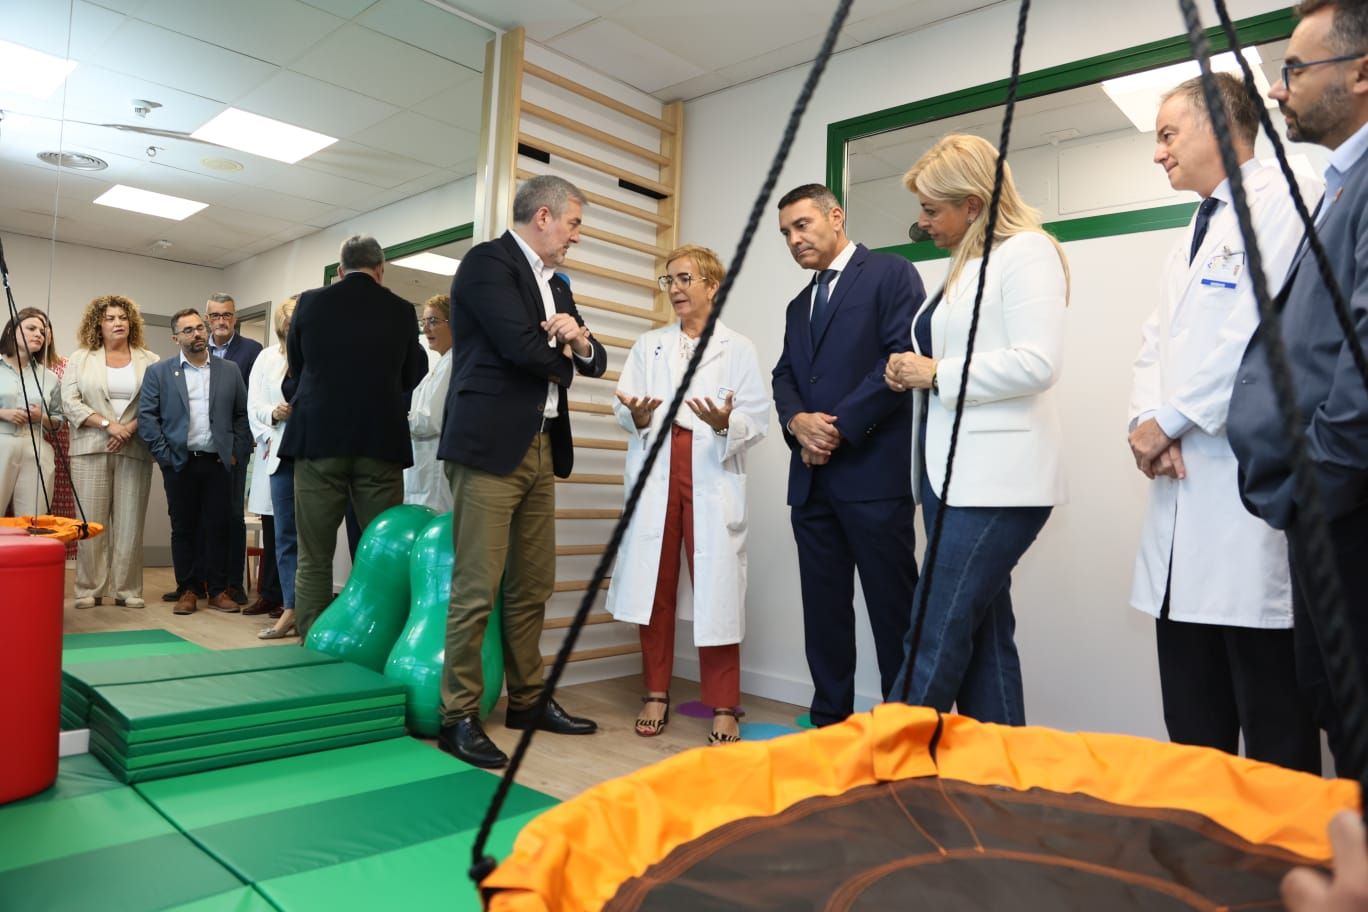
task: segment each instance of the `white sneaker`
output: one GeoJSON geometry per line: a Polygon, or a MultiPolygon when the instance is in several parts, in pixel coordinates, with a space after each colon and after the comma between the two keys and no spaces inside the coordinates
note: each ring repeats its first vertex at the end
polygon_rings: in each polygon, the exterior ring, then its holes
{"type": "Polygon", "coordinates": [[[94,607],[96,603],[96,599],[92,597],[77,597],[74,602],[74,607],[78,609],[89,609],[94,607]]]}

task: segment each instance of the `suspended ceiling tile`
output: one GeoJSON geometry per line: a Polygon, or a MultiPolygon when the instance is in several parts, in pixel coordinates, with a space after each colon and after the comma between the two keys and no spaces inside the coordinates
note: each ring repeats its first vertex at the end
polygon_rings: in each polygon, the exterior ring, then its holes
{"type": "Polygon", "coordinates": [[[348,141],[342,141],[324,149],[295,166],[311,171],[318,171],[369,184],[376,188],[392,188],[429,172],[432,166],[410,158],[348,141]]]}
{"type": "Polygon", "coordinates": [[[613,14],[612,21],[637,38],[666,49],[704,71],[714,71],[824,33],[834,4],[820,0],[695,0],[686,5],[670,0],[636,0],[613,14]],[[708,23],[725,23],[723,27],[711,28],[708,23]]]}
{"type": "Polygon", "coordinates": [[[653,93],[661,89],[702,75],[704,69],[631,32],[616,22],[598,20],[590,24],[551,40],[549,46],[605,74],[647,93],[653,93]]]}
{"type": "Polygon", "coordinates": [[[716,73],[705,73],[701,75],[661,89],[653,93],[656,98],[667,103],[679,100],[691,100],[713,92],[719,91],[732,85],[732,82],[716,73]]]}
{"type": "Polygon", "coordinates": [[[149,0],[91,0],[95,5],[112,10],[125,15],[135,15],[149,0]]]}
{"type": "Polygon", "coordinates": [[[87,2],[76,2],[70,7],[65,3],[54,2],[44,3],[22,2],[18,0],[0,0],[0,38],[54,56],[84,62],[124,21],[125,17],[119,13],[87,2]]]}
{"type": "Polygon", "coordinates": [[[344,207],[331,207],[324,211],[303,219],[312,231],[327,227],[357,216],[361,214],[360,210],[344,207]]]}
{"type": "Polygon", "coordinates": [[[251,57],[282,65],[290,62],[344,23],[343,19],[295,0],[233,0],[232,4],[218,0],[150,0],[139,11],[138,18],[160,26],[251,57]]]}
{"type": "Polygon", "coordinates": [[[274,190],[316,201],[336,205],[349,205],[374,193],[376,188],[371,185],[315,170],[295,167],[287,173],[262,183],[261,189],[274,190]]]}
{"type": "Polygon", "coordinates": [[[400,111],[397,106],[288,70],[282,70],[235,102],[235,107],[339,138],[344,138],[400,111]]]}
{"type": "Polygon", "coordinates": [[[303,0],[309,5],[324,10],[342,18],[351,19],[358,15],[373,4],[377,0],[303,0]]]}
{"type": "MultiPolygon", "coordinates": [[[[738,84],[796,66],[808,64],[815,59],[820,49],[824,36],[814,36],[791,45],[724,67],[717,71],[732,84],[738,84]]],[[[859,45],[855,39],[843,31],[839,36],[833,52],[837,52],[859,45]]]]}
{"type": "Polygon", "coordinates": [[[486,44],[494,37],[493,33],[455,14],[426,3],[413,0],[380,0],[356,20],[359,24],[462,65],[477,72],[483,71],[486,44]]]}
{"type": "Polygon", "coordinates": [[[316,225],[337,211],[337,207],[328,203],[308,199],[295,193],[285,193],[251,187],[232,187],[232,195],[222,203],[239,210],[286,221],[316,225]]]}
{"type": "Polygon", "coordinates": [[[542,42],[594,19],[597,15],[584,5],[572,0],[447,0],[449,5],[457,7],[475,17],[505,29],[511,29],[520,25],[526,28],[527,37],[534,41],[542,42]]]}
{"type": "Polygon", "coordinates": [[[401,106],[411,105],[469,78],[470,70],[455,63],[394,39],[355,25],[348,25],[334,32],[291,66],[292,70],[401,106]]]}
{"type": "Polygon", "coordinates": [[[476,133],[446,124],[410,111],[404,111],[352,137],[358,143],[409,157],[440,167],[448,166],[474,154],[478,138],[476,133]]]}
{"type": "Polygon", "coordinates": [[[271,64],[130,18],[125,22],[93,57],[92,62],[110,69],[206,98],[225,100],[239,97],[277,71],[271,64]]]}
{"type": "Polygon", "coordinates": [[[479,132],[483,106],[484,76],[472,77],[411,107],[412,111],[473,132],[479,132]]]}
{"type": "MultiPolygon", "coordinates": [[[[1000,0],[919,0],[915,3],[898,2],[894,0],[874,0],[861,14],[859,19],[847,23],[845,30],[861,42],[868,42],[924,27],[932,23],[995,4],[1000,0]],[[881,5],[887,9],[883,12],[873,13],[874,8],[881,5]]],[[[855,4],[857,9],[865,4],[855,4]]]]}
{"type": "Polygon", "coordinates": [[[575,0],[578,4],[600,16],[608,16],[630,5],[634,0],[575,0]]]}

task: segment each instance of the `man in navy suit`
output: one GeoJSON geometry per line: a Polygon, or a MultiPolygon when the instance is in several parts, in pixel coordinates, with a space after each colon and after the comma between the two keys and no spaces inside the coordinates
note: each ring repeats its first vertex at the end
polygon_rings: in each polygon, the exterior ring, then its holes
{"type": "Polygon", "coordinates": [[[810,717],[817,726],[838,723],[853,711],[856,661],[853,575],[858,570],[874,636],[883,694],[885,698],[900,667],[917,577],[910,470],[912,399],[890,391],[882,379],[888,355],[911,349],[911,319],[926,295],[918,273],[907,259],[872,252],[846,238],[843,211],[827,187],[808,183],[789,192],[778,202],[780,230],[796,263],[815,272],[812,281],[788,304],[783,352],[773,372],[774,399],[791,457],[788,498],[799,557],[807,659],[814,686],[810,717]]]}
{"type": "Polygon", "coordinates": [[[253,446],[247,419],[245,384],[235,364],[209,355],[207,327],[197,310],[187,308],[172,317],[172,337],[179,347],[178,353],[155,364],[145,372],[139,403],[138,432],[162,469],[172,529],[172,553],[179,597],[173,612],[180,615],[193,613],[197,607],[196,590],[201,578],[206,584],[210,607],[231,612],[239,609],[226,592],[228,584],[224,538],[233,466],[245,462],[253,446]],[[205,561],[202,567],[196,551],[200,530],[205,537],[205,561]]]}
{"type": "MultiPolygon", "coordinates": [[[[1269,92],[1284,114],[1290,140],[1317,143],[1331,150],[1323,201],[1317,211],[1316,228],[1362,344],[1368,349],[1368,3],[1363,0],[1304,0],[1297,8],[1302,17],[1289,40],[1281,80],[1269,92]]],[[[1333,556],[1348,603],[1351,647],[1361,658],[1368,655],[1368,615],[1361,604],[1368,587],[1368,401],[1368,391],[1353,362],[1317,264],[1302,243],[1276,301],[1282,304],[1280,323],[1309,457],[1329,523],[1333,556]]],[[[1241,495],[1248,509],[1276,528],[1287,530],[1291,555],[1294,633],[1298,680],[1328,738],[1340,777],[1359,778],[1365,771],[1349,766],[1343,716],[1328,680],[1323,652],[1326,630],[1312,602],[1324,594],[1315,586],[1303,509],[1296,492],[1290,439],[1276,403],[1263,335],[1256,332],[1237,374],[1228,417],[1228,437],[1238,460],[1241,495]]]]}
{"type": "Polygon", "coordinates": [[[513,229],[468,251],[452,282],[450,319],[455,345],[438,456],[446,462],[455,505],[452,537],[455,551],[442,683],[443,719],[437,744],[444,750],[476,766],[497,769],[509,761],[482,729],[478,714],[482,691],[481,647],[502,576],[502,628],[508,698],[505,726],[516,729],[536,727],[561,734],[590,734],[596,723],[569,715],[553,700],[540,720],[532,718],[543,687],[540,642],[545,612],[555,581],[555,477],[568,477],[574,460],[566,391],[576,373],[598,378],[606,370],[606,351],[585,327],[565,279],[554,272],[578,239],[585,194],[565,179],[544,174],[524,182],[513,199],[513,229]]]}

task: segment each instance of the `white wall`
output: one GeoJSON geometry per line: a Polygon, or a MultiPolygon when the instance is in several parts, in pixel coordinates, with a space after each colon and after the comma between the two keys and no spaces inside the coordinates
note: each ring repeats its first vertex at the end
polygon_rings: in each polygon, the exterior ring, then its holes
{"type": "MultiPolygon", "coordinates": [[[[1109,730],[1163,736],[1150,621],[1126,606],[1133,555],[1143,505],[1144,482],[1129,459],[1124,432],[1129,375],[1140,323],[1151,306],[1158,262],[1177,232],[1168,231],[1073,243],[1067,246],[1075,278],[1062,391],[1070,449],[1071,504],[1058,510],[1017,573],[1014,591],[1030,721],[1070,729],[1109,730]]],[[[853,49],[834,58],[811,105],[776,191],[824,178],[826,126],[830,122],[1004,78],[1009,74],[1017,5],[1001,4],[908,35],[853,49]]],[[[806,72],[796,69],[694,101],[686,107],[682,240],[710,245],[730,259],[806,72]]],[[[748,692],[806,703],[811,691],[804,656],[796,556],[785,500],[788,453],[777,433],[753,454],[750,475],[752,525],[747,638],[743,647],[743,686],[748,692]]],[[[1036,0],[1023,55],[1027,72],[1175,35],[1182,29],[1173,4],[1078,3],[1071,0],[1036,0]]],[[[807,279],[781,244],[771,200],[724,318],[756,343],[763,363],[773,364],[781,351],[783,308],[807,279]]],[[[862,625],[857,689],[863,702],[876,700],[879,691],[867,625],[862,625]]],[[[1237,19],[1281,7],[1268,0],[1235,0],[1228,5],[1237,19]]],[[[922,270],[930,285],[945,268],[939,262],[922,270]]],[[[688,640],[681,641],[680,665],[690,666],[688,640]]],[[[1216,21],[1207,5],[1204,21],[1216,21]]]]}

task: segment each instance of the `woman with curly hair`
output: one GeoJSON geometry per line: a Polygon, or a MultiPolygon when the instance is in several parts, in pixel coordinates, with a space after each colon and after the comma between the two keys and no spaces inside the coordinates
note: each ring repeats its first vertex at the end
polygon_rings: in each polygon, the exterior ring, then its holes
{"type": "Polygon", "coordinates": [[[102,597],[112,597],[116,605],[144,608],[141,559],[143,530],[151,479],[152,455],[136,433],[138,404],[145,369],[159,359],[144,347],[144,324],[135,301],[121,295],[103,295],[88,303],[78,330],[78,348],[69,359],[61,383],[63,408],[71,426],[71,474],[75,491],[87,520],[105,524],[105,534],[79,542],[74,607],[89,608],[99,604],[102,597]]]}
{"type": "Polygon", "coordinates": [[[15,516],[49,513],[55,471],[53,450],[45,435],[56,431],[63,423],[58,379],[49,366],[56,360],[52,348],[52,330],[46,314],[36,308],[24,308],[6,323],[0,334],[0,514],[12,503],[15,516]]]}

